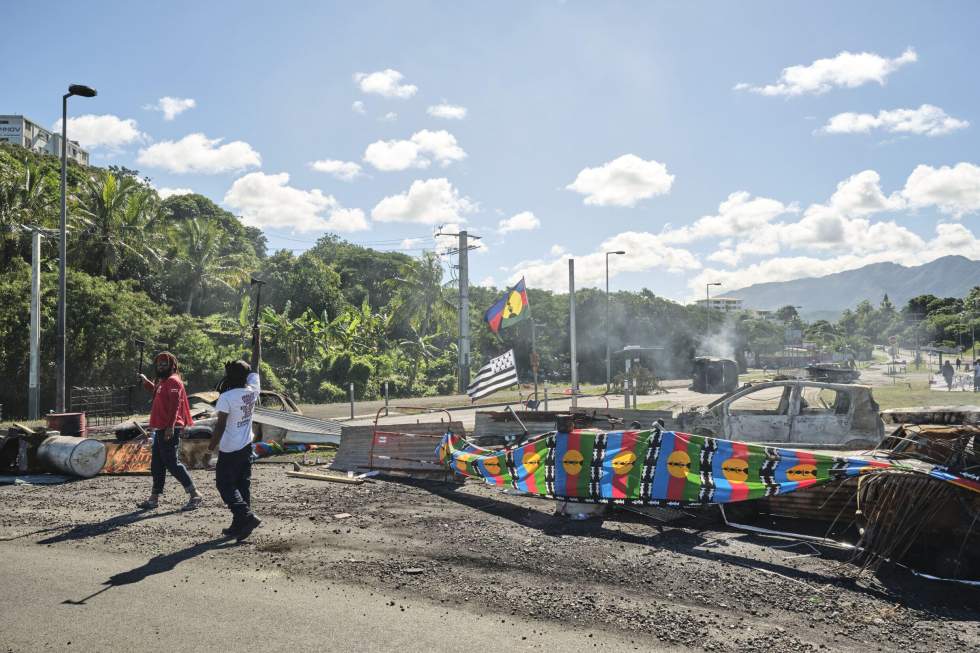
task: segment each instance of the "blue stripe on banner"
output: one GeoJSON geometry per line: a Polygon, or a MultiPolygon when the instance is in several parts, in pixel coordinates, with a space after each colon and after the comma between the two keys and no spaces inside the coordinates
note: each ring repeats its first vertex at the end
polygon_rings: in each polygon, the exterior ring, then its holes
{"type": "Polygon", "coordinates": [[[799,483],[789,478],[786,472],[800,463],[797,455],[793,450],[779,449],[780,460],[777,464],[773,474],[774,479],[779,486],[778,494],[783,494],[797,489],[799,483]]]}
{"type": "Polygon", "coordinates": [[[613,479],[615,475],[612,466],[612,460],[622,451],[623,435],[621,430],[616,432],[607,432],[606,437],[606,443],[601,468],[602,470],[599,483],[600,491],[600,495],[604,498],[613,498],[613,479]]]}
{"type": "Polygon", "coordinates": [[[520,447],[514,450],[513,455],[515,465],[515,469],[517,476],[515,486],[518,490],[526,492],[528,491],[527,481],[528,475],[527,470],[524,468],[523,463],[524,454],[526,450],[524,447],[520,447]]]}
{"type": "Polygon", "coordinates": [[[555,494],[564,496],[567,492],[567,480],[568,476],[564,468],[563,461],[565,454],[568,451],[569,437],[556,437],[554,469],[555,478],[554,482],[555,494]]]}
{"type": "Polygon", "coordinates": [[[726,440],[716,440],[717,445],[717,449],[713,456],[712,463],[712,475],[715,485],[715,491],[713,497],[712,502],[717,503],[726,503],[730,501],[732,490],[732,484],[726,479],[723,468],[724,463],[733,456],[734,451],[731,442],[726,440]]]}
{"type": "Polygon", "coordinates": [[[667,499],[669,479],[671,478],[667,468],[667,460],[670,454],[674,451],[675,441],[675,435],[673,431],[663,432],[660,453],[654,473],[651,494],[651,498],[663,500],[667,499]]]}

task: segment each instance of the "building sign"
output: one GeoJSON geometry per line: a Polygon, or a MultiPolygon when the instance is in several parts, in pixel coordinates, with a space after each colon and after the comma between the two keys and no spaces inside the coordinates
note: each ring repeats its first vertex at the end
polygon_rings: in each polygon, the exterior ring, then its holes
{"type": "Polygon", "coordinates": [[[19,123],[4,124],[0,124],[0,140],[18,143],[19,144],[23,142],[23,123],[17,122],[19,123]]]}

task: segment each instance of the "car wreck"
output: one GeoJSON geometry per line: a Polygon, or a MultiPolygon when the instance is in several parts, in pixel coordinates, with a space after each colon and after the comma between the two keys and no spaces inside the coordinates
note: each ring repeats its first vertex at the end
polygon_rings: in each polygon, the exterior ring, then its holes
{"type": "Polygon", "coordinates": [[[781,380],[746,385],[710,403],[703,408],[682,413],[677,416],[678,428],[686,432],[746,442],[850,450],[868,449],[876,446],[884,434],[884,427],[870,387],[862,385],[827,383],[807,380],[781,380]]]}

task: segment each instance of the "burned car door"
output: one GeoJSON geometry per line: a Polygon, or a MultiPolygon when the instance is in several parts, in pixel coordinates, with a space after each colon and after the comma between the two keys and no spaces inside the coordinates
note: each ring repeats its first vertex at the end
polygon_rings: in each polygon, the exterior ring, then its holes
{"type": "Polygon", "coordinates": [[[850,393],[843,389],[818,385],[804,384],[800,386],[801,395],[798,412],[793,418],[789,442],[812,444],[844,444],[849,438],[853,406],[850,393]]]}
{"type": "Polygon", "coordinates": [[[788,441],[792,419],[798,399],[795,391],[795,384],[765,384],[734,395],[722,405],[724,438],[748,442],[784,443],[788,441]]]}

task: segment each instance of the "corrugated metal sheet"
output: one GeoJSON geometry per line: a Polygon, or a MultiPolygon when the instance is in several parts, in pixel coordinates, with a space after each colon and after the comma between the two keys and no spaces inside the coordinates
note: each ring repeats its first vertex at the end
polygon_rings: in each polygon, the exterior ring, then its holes
{"type": "Polygon", "coordinates": [[[330,468],[340,471],[369,470],[395,471],[442,477],[450,474],[439,462],[436,452],[441,438],[449,429],[465,437],[466,433],[461,422],[429,422],[379,425],[376,430],[374,425],[358,426],[342,426],[340,446],[330,468]]]}
{"type": "Polygon", "coordinates": [[[338,421],[314,418],[295,413],[271,410],[258,407],[253,412],[253,421],[258,423],[277,427],[292,431],[341,436],[342,424],[338,421]]]}

